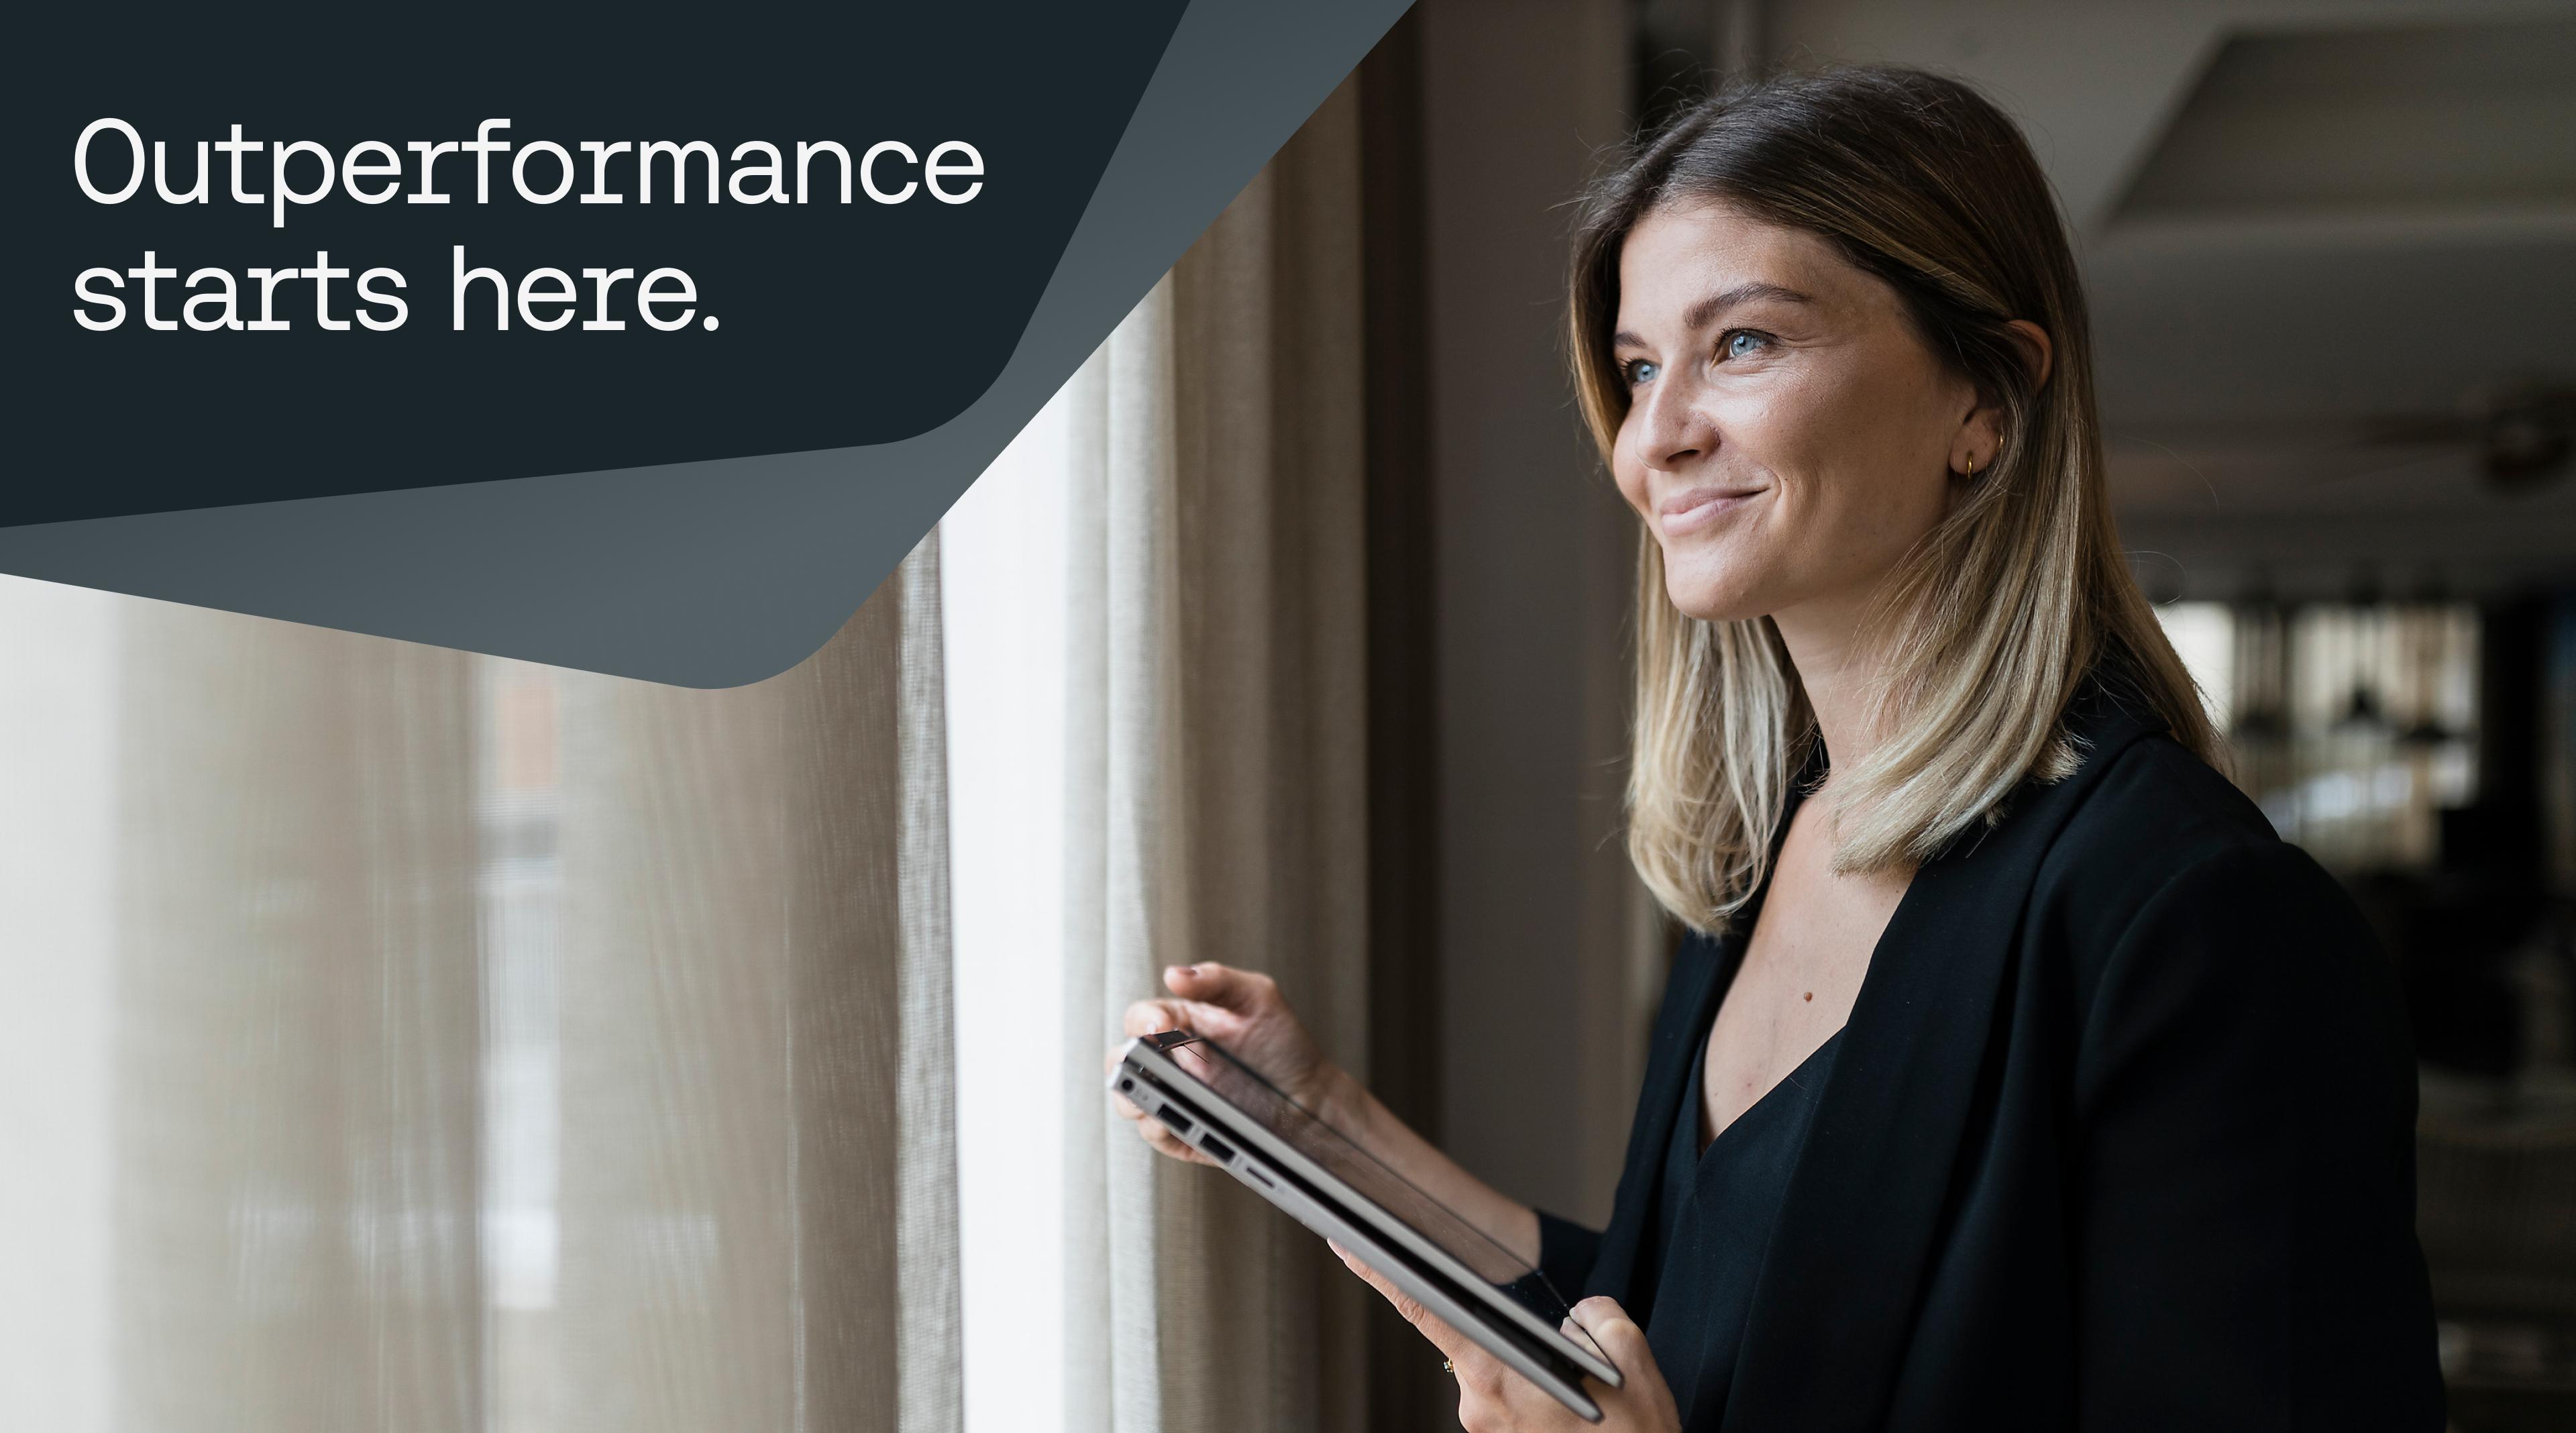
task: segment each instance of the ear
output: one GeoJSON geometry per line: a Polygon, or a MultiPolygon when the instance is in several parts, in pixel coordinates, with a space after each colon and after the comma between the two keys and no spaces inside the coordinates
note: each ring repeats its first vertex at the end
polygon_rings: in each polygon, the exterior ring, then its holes
{"type": "MultiPolygon", "coordinates": [[[[2000,405],[1980,402],[1968,415],[1954,439],[1948,465],[1955,476],[1967,476],[1991,469],[2001,448],[2003,415],[2000,405]]],[[[2007,326],[2032,377],[2031,385],[2034,390],[2044,385],[2053,370],[2053,345],[2045,330],[2029,320],[2012,320],[2007,326]]]]}
{"type": "Polygon", "coordinates": [[[2053,370],[2053,344],[2045,330],[2032,321],[2016,319],[2006,325],[2023,352],[2025,366],[2031,371],[2031,387],[2036,390],[2044,386],[2053,370]]]}

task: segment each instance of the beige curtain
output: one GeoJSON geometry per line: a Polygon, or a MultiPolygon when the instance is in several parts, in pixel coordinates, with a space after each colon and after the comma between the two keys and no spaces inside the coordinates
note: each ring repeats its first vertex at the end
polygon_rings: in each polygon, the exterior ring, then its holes
{"type": "Polygon", "coordinates": [[[1334,1056],[1364,1075],[1366,940],[1358,107],[1347,83],[1198,242],[1074,380],[1069,582],[1068,927],[1068,1429],[1075,1433],[1354,1429],[1362,1424],[1361,1300],[1368,1295],[1315,1239],[1217,1172],[1151,1159],[1128,1125],[1110,1116],[1095,1071],[1128,1001],[1157,992],[1163,965],[1212,958],[1273,973],[1334,1056]]]}
{"type": "Polygon", "coordinates": [[[684,691],[205,611],[11,581],[0,585],[0,853],[41,858],[11,867],[0,942],[10,1176],[0,1278],[0,1426],[63,1433],[835,1430],[953,1433],[960,1419],[944,780],[935,543],[926,543],[823,651],[780,678],[731,692],[684,691]]]}
{"type": "Polygon", "coordinates": [[[116,1429],[177,1433],[462,1429],[477,1426],[485,1371],[478,1239],[478,982],[471,658],[456,653],[159,603],[120,602],[117,725],[113,867],[111,1406],[116,1429]]]}
{"type": "Polygon", "coordinates": [[[959,1425],[951,1048],[935,545],[926,545],[819,654],[782,676],[741,690],[700,692],[585,676],[564,677],[561,1295],[552,1338],[562,1377],[557,1427],[615,1433],[851,1429],[946,1433],[959,1425]]]}

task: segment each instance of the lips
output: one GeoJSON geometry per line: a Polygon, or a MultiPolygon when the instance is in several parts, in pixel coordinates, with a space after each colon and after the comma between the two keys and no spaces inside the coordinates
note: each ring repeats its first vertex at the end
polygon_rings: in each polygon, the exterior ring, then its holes
{"type": "Polygon", "coordinates": [[[1658,508],[1658,526],[1665,536],[1678,536],[1705,528],[1747,505],[1769,489],[1701,487],[1674,493],[1666,497],[1658,508]]]}

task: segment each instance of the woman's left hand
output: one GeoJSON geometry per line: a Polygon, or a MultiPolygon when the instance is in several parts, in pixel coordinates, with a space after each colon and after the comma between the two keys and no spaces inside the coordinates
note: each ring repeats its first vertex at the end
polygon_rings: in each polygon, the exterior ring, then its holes
{"type": "Polygon", "coordinates": [[[1612,1298],[1590,1297],[1573,1307],[1572,1317],[1623,1376],[1622,1386],[1613,1390],[1587,1377],[1587,1389],[1604,1414],[1601,1424],[1590,1424],[1422,1306],[1336,1243],[1333,1251],[1355,1273],[1372,1285],[1449,1360],[1460,1390],[1459,1423],[1464,1433],[1537,1433],[1541,1430],[1613,1430],[1617,1433],[1679,1433],[1680,1423],[1675,1403],[1662,1378],[1643,1333],[1612,1298]]]}

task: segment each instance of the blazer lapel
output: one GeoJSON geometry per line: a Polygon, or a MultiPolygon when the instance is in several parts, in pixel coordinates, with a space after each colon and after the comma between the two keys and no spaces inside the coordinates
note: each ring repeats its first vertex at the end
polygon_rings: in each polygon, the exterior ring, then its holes
{"type": "Polygon", "coordinates": [[[2086,751],[2078,772],[2052,785],[2025,784],[1997,827],[1970,830],[1919,869],[1874,953],[1778,1220],[1757,1286],[1724,1420],[1731,1428],[1866,1429],[1879,1426],[1919,1300],[2030,886],[2055,834],[2117,752],[2148,729],[2090,687],[2068,716],[2086,751]]]}

